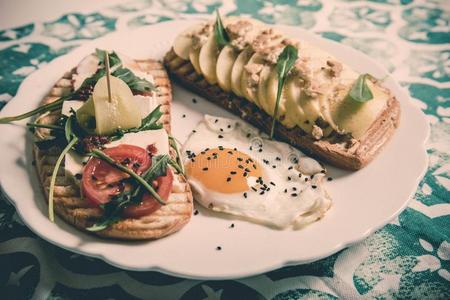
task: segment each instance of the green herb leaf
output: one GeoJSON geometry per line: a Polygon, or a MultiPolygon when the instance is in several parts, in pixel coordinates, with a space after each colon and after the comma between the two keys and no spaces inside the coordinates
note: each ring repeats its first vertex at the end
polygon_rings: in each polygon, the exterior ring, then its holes
{"type": "MultiPolygon", "coordinates": [[[[112,51],[114,52],[109,53],[109,59],[110,67],[113,67],[117,65],[121,65],[122,64],[121,61],[116,52],[112,51]]],[[[105,58],[107,50],[102,50],[97,48],[95,51],[98,58],[101,66],[104,66],[105,58]]]]}
{"type": "MultiPolygon", "coordinates": [[[[138,185],[133,188],[118,195],[113,197],[110,201],[102,206],[103,210],[103,215],[101,219],[97,221],[94,225],[86,229],[93,232],[103,230],[109,226],[121,220],[121,215],[124,207],[130,204],[140,204],[144,190],[142,185],[138,185]]],[[[171,158],[167,155],[152,156],[152,166],[141,176],[145,181],[149,182],[160,176],[165,176],[167,173],[167,166],[171,158]]]]}
{"type": "Polygon", "coordinates": [[[279,56],[276,64],[276,68],[278,76],[277,96],[276,101],[273,118],[272,126],[270,136],[272,140],[274,134],[275,126],[278,116],[279,103],[281,98],[281,95],[285,80],[289,72],[294,65],[298,57],[298,49],[291,45],[287,45],[279,56]]]}
{"type": "Polygon", "coordinates": [[[157,123],[163,114],[160,109],[161,105],[158,105],[153,111],[149,113],[146,117],[142,119],[141,126],[137,128],[126,129],[126,130],[122,129],[118,129],[115,133],[115,134],[111,136],[112,140],[118,140],[122,138],[126,133],[130,133],[130,132],[134,133],[142,131],[151,130],[161,129],[163,127],[162,124],[157,123]]]}
{"type": "Polygon", "coordinates": [[[373,95],[371,91],[366,82],[367,78],[371,76],[370,74],[363,74],[358,77],[358,78],[353,85],[348,95],[352,99],[358,102],[362,102],[363,103],[373,99],[373,95]]]}
{"type": "Polygon", "coordinates": [[[228,33],[223,25],[220,14],[218,10],[216,10],[216,21],[214,27],[214,31],[216,42],[219,47],[223,47],[230,43],[230,38],[228,33]]]}
{"type": "Polygon", "coordinates": [[[185,173],[184,165],[182,160],[181,153],[180,153],[177,141],[173,136],[169,135],[169,138],[170,146],[175,149],[176,155],[177,155],[176,160],[177,167],[174,166],[177,170],[180,173],[184,175],[185,173]]]}
{"type": "Polygon", "coordinates": [[[61,108],[64,100],[69,99],[69,96],[65,96],[51,103],[49,103],[45,105],[40,106],[37,108],[28,112],[16,116],[0,118],[0,124],[6,124],[15,121],[21,120],[30,117],[39,113],[44,113],[49,111],[53,111],[61,108]]]}
{"type": "Polygon", "coordinates": [[[119,78],[125,82],[130,88],[131,90],[139,92],[146,92],[155,91],[156,89],[154,85],[150,82],[145,79],[136,76],[132,71],[127,68],[120,67],[115,70],[110,74],[112,75],[119,78]]]}
{"type": "Polygon", "coordinates": [[[103,216],[92,226],[85,229],[92,232],[100,231],[105,229],[111,225],[121,220],[121,215],[124,207],[128,204],[130,204],[131,196],[131,191],[125,191],[120,194],[116,196],[112,197],[112,199],[107,203],[101,206],[103,209],[103,216]]]}
{"type": "MultiPolygon", "coordinates": [[[[100,150],[96,149],[94,149],[91,153],[92,156],[100,159],[105,161],[110,164],[114,167],[126,173],[132,177],[134,179],[154,197],[161,205],[165,205],[166,203],[162,200],[158,194],[148,182],[142,177],[137,174],[132,170],[126,167],[115,161],[110,157],[100,150]]],[[[151,170],[154,167],[152,166],[151,170]]]]}
{"type": "Polygon", "coordinates": [[[165,176],[167,173],[167,166],[169,162],[170,158],[168,155],[159,155],[157,156],[153,156],[152,159],[152,165],[148,172],[144,175],[145,179],[148,180],[152,180],[157,178],[161,176],[165,176]]]}

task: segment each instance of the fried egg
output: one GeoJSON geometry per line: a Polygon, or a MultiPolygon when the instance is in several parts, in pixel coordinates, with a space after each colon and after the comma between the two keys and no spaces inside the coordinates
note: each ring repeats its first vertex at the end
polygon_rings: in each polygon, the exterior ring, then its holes
{"type": "Polygon", "coordinates": [[[321,218],[331,205],[331,200],[323,185],[326,172],[322,165],[313,159],[305,156],[299,151],[284,143],[270,140],[268,136],[242,121],[205,115],[204,119],[194,129],[183,146],[182,151],[188,180],[193,190],[196,201],[205,207],[214,211],[231,214],[248,221],[259,223],[282,229],[288,227],[299,228],[321,218]]]}

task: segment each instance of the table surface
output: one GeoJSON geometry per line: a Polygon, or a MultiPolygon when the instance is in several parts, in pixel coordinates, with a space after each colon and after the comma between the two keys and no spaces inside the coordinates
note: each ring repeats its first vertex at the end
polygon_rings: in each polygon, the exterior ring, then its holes
{"type": "Polygon", "coordinates": [[[287,267],[254,277],[236,280],[218,281],[197,281],[178,278],[155,272],[129,272],[112,267],[99,260],[78,255],[58,248],[37,237],[26,227],[0,192],[0,287],[7,299],[76,299],[80,298],[111,299],[307,299],[352,299],[367,298],[450,299],[450,142],[450,2],[445,0],[375,0],[365,1],[287,0],[265,1],[226,0],[174,1],[170,0],[44,1],[9,0],[0,2],[0,109],[14,96],[22,80],[28,75],[52,60],[91,40],[125,28],[133,28],[174,19],[196,17],[200,14],[207,15],[219,7],[222,14],[248,15],[266,22],[299,26],[363,51],[383,64],[409,92],[413,102],[423,110],[431,125],[431,134],[427,146],[429,157],[429,168],[409,206],[400,216],[365,240],[332,256],[307,265],[287,267]]]}

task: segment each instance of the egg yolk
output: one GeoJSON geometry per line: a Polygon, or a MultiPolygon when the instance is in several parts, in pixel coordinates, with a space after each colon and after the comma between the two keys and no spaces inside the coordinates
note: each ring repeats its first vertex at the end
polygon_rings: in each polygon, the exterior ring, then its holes
{"type": "Polygon", "coordinates": [[[189,161],[186,166],[186,171],[188,176],[194,178],[203,184],[207,189],[222,193],[235,193],[248,191],[249,187],[247,180],[250,177],[262,178],[262,171],[258,163],[247,155],[239,151],[227,148],[204,149],[206,150],[198,154],[189,161]]]}

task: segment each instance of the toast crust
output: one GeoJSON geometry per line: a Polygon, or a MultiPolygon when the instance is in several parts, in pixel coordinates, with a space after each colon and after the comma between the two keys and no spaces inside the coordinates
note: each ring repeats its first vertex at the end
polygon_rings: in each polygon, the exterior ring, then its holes
{"type": "MultiPolygon", "coordinates": [[[[166,204],[150,215],[137,219],[124,219],[95,234],[101,237],[131,240],[157,239],[166,236],[179,230],[189,222],[193,208],[193,201],[190,187],[183,175],[174,173],[174,184],[166,204]]],[[[96,222],[102,214],[102,209],[89,207],[81,197],[79,186],[65,176],[64,166],[61,166],[56,179],[56,184],[54,192],[54,209],[57,214],[68,223],[84,231],[96,222]]],[[[163,115],[160,120],[165,130],[170,133],[172,92],[170,81],[164,68],[160,62],[150,59],[136,61],[142,71],[149,73],[154,77],[155,84],[158,89],[156,96],[163,115]]],[[[44,194],[48,200],[50,180],[57,158],[62,150],[56,147],[43,151],[34,146],[33,150],[36,163],[36,169],[44,194]]],[[[75,68],[62,77],[55,85],[44,100],[43,104],[52,102],[72,90],[71,78],[75,68]]],[[[55,111],[38,117],[38,122],[45,124],[53,124],[61,115],[61,111],[55,111]]],[[[42,138],[49,134],[46,129],[36,131],[38,138],[42,138]]],[[[171,155],[175,158],[176,152],[171,148],[171,155]]]]}
{"type": "MultiPolygon", "coordinates": [[[[275,129],[275,138],[284,141],[301,150],[306,154],[341,168],[351,170],[357,170],[362,168],[372,161],[387,143],[394,133],[400,119],[400,105],[397,99],[393,96],[388,100],[386,109],[382,112],[360,140],[346,139],[336,136],[320,140],[316,140],[309,136],[297,126],[289,129],[278,123],[275,129]]],[[[269,134],[272,123],[272,117],[245,98],[237,96],[231,92],[225,92],[219,86],[209,84],[202,75],[196,73],[190,61],[184,60],[177,56],[172,48],[164,57],[164,64],[171,78],[186,88],[204,97],[208,100],[218,105],[265,132],[269,134]]]]}

